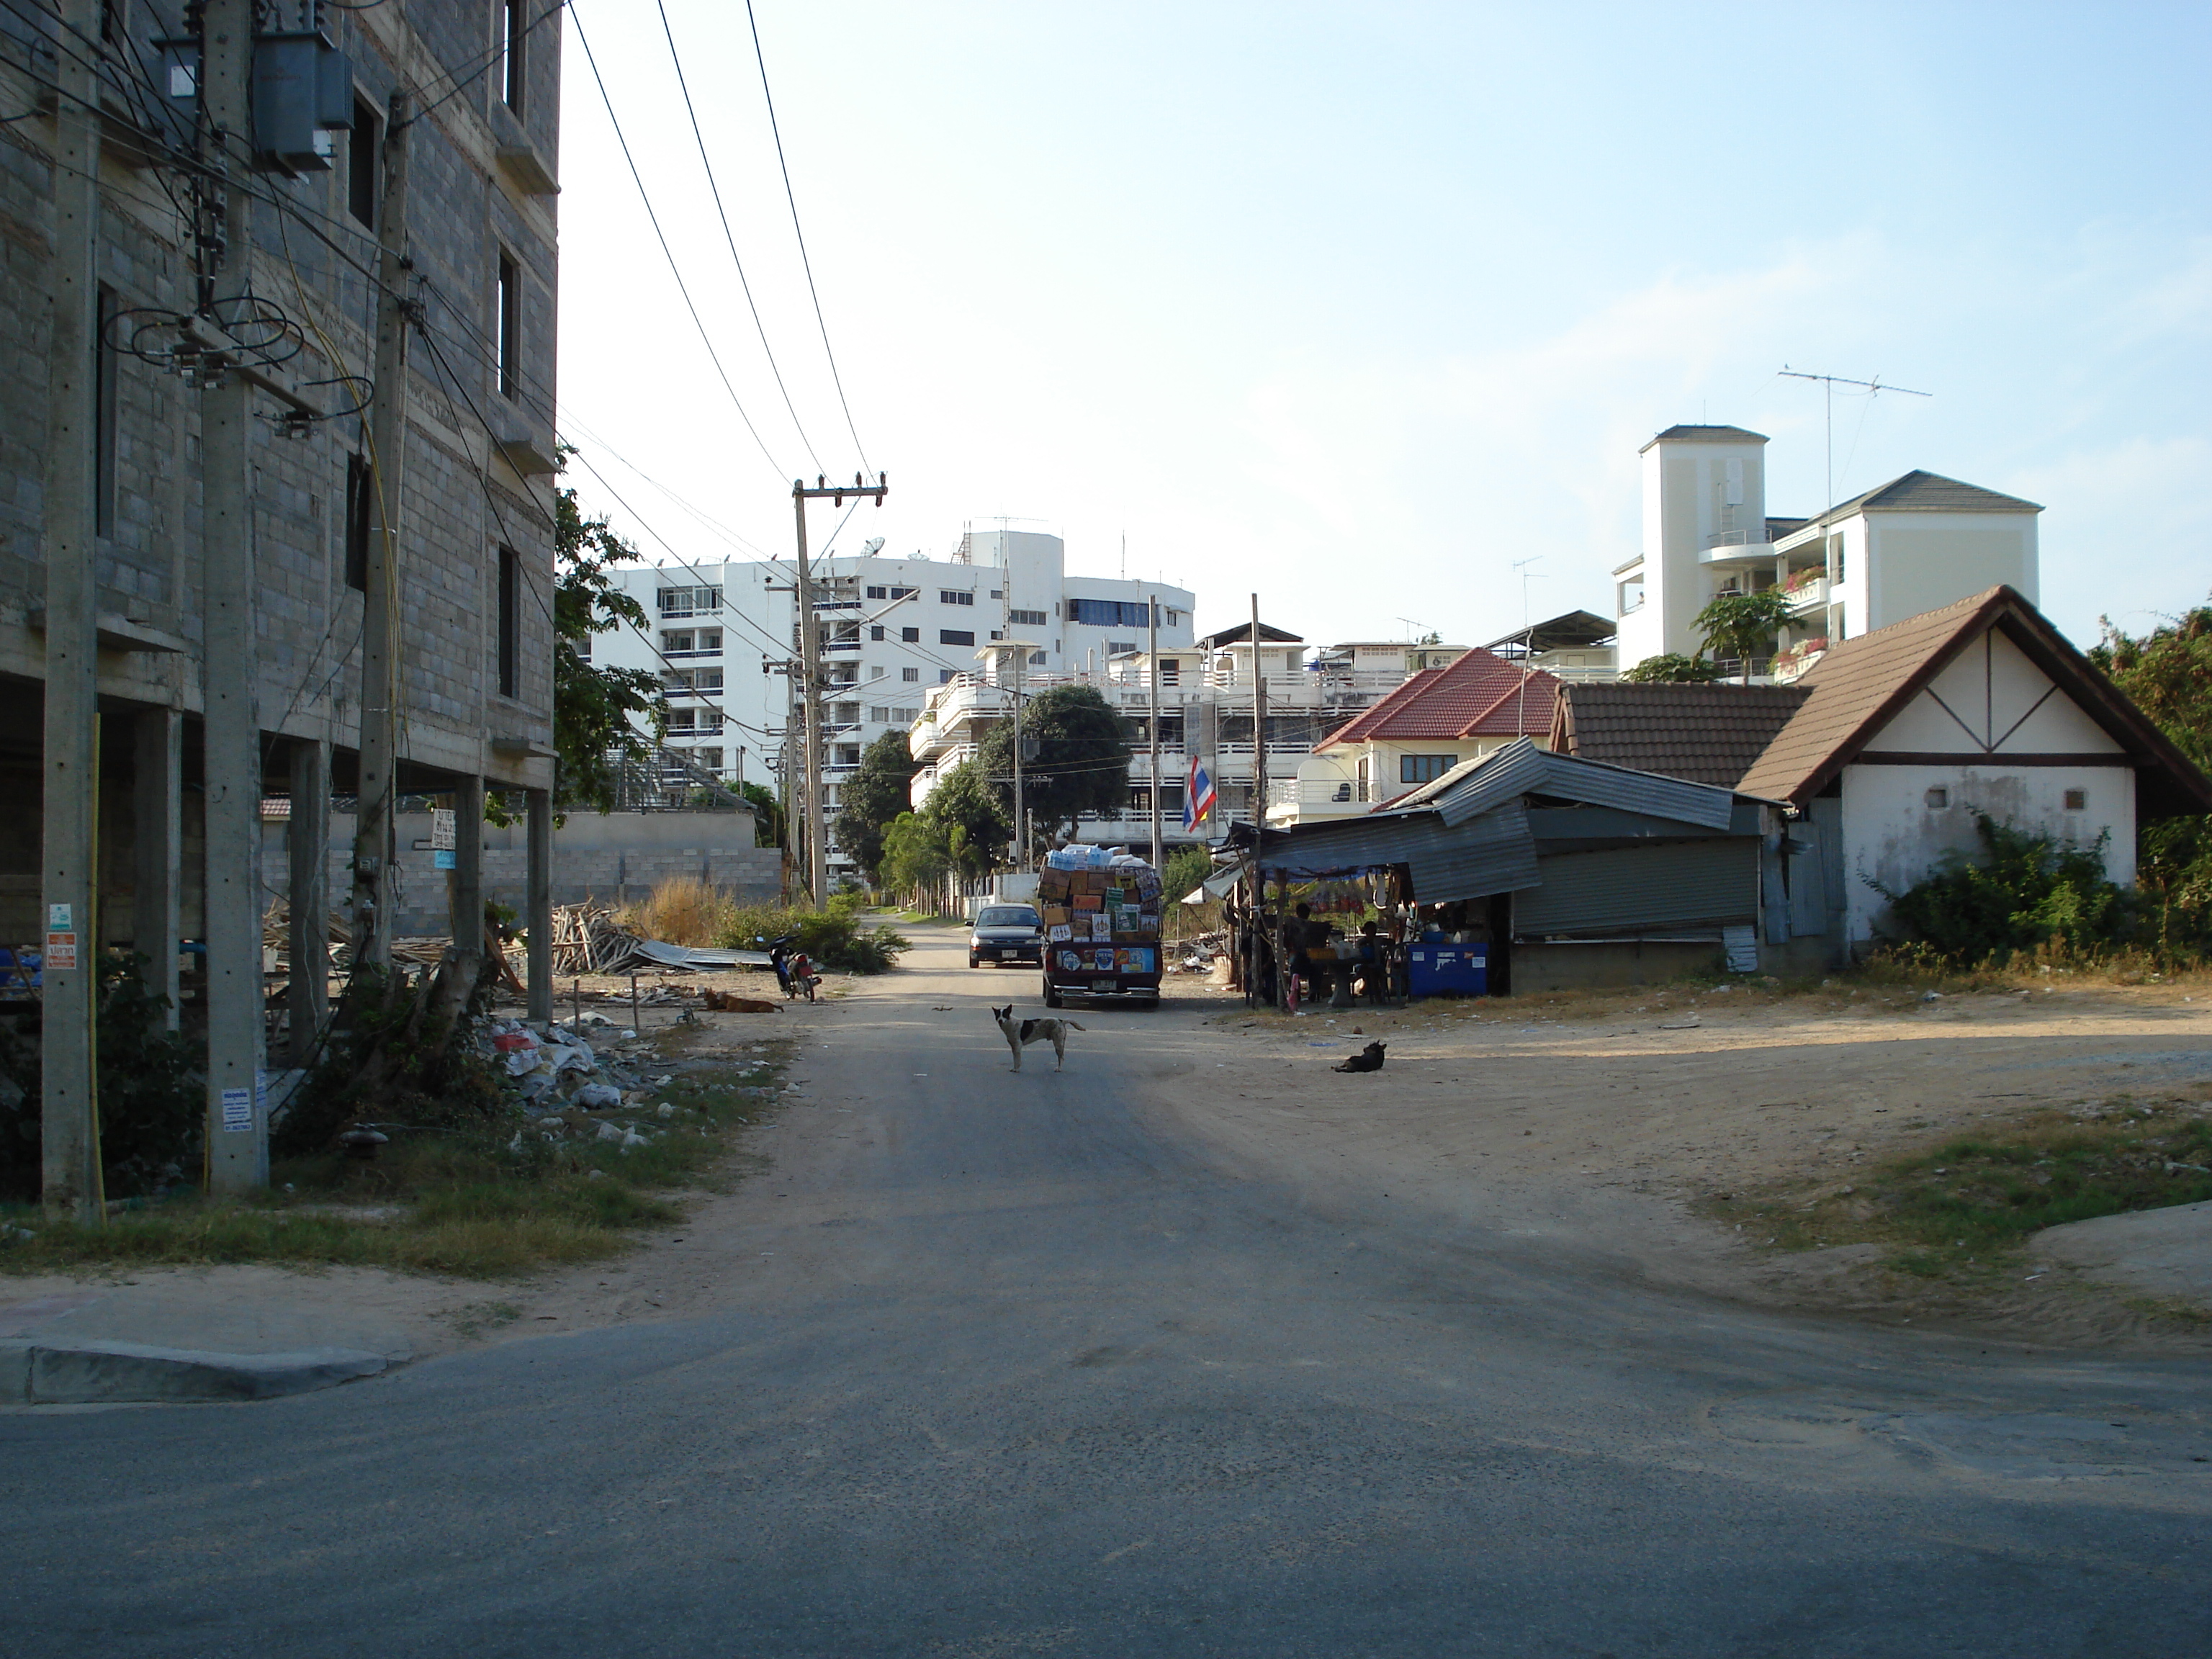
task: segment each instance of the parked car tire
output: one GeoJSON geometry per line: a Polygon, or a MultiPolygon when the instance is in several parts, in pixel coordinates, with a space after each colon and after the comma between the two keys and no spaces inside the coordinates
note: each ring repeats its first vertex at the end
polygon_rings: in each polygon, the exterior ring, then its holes
{"type": "Polygon", "coordinates": [[[972,970],[980,967],[980,961],[975,954],[971,953],[969,958],[968,966],[972,970]]]}
{"type": "Polygon", "coordinates": [[[1042,1001],[1048,1009],[1060,1009],[1065,1005],[1048,975],[1042,981],[1042,1001]]]}

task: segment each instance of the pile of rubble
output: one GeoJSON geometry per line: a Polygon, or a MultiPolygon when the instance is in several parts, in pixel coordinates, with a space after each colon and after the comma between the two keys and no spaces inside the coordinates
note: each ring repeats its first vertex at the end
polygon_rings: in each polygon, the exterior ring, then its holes
{"type": "MultiPolygon", "coordinates": [[[[525,1121],[509,1146],[519,1152],[530,1134],[555,1144],[578,1141],[609,1143],[623,1154],[668,1133],[684,1109],[665,1100],[653,1103],[651,1094],[673,1081],[673,1073],[650,1075],[643,1068],[655,1055],[623,1052],[617,1045],[636,1041],[640,1034],[595,1012],[575,1020],[535,1029],[519,1020],[501,1020],[487,1026],[480,1036],[483,1052],[520,1090],[525,1121]]],[[[754,1092],[772,1098],[776,1088],[764,1085],[754,1092]]]]}

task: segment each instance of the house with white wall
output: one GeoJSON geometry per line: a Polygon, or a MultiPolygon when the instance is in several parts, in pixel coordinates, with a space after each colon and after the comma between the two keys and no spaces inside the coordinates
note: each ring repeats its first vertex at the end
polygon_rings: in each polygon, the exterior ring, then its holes
{"type": "Polygon", "coordinates": [[[1861,952],[1888,927],[1888,892],[1905,891],[1935,870],[1948,854],[1976,848],[1978,816],[2100,850],[2108,879],[2125,886],[2135,880],[2137,823],[2147,817],[2212,811],[2212,783],[2015,588],[1999,586],[1832,647],[1797,682],[1805,699],[1738,782],[1741,793],[1784,802],[1795,810],[1778,891],[1768,895],[1766,943],[1812,939],[1825,959],[1861,952]]]}
{"type": "Polygon", "coordinates": [[[1803,673],[1830,646],[2003,584],[2034,604],[2039,591],[2038,504],[1929,472],[1916,470],[1807,519],[1769,517],[1765,500],[1765,435],[1730,426],[1679,425],[1656,434],[1643,449],[1643,550],[1614,569],[1619,662],[1626,668],[1655,655],[1695,655],[1704,641],[1692,618],[1717,596],[1779,586],[1796,601],[1794,617],[1780,636],[1773,661],[1752,665],[1753,672],[1786,681],[1803,673]]]}

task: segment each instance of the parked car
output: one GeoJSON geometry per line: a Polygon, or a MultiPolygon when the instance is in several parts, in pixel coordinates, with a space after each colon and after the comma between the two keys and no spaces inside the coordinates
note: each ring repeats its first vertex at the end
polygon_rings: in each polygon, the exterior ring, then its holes
{"type": "Polygon", "coordinates": [[[968,959],[971,969],[988,963],[1024,963],[1042,966],[1044,938],[1041,915],[1034,907],[1025,904],[988,904],[980,909],[972,928],[968,959]]]}

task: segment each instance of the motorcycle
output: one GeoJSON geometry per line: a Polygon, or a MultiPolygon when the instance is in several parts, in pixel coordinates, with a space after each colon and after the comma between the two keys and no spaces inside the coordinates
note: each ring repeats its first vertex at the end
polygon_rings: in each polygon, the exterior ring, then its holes
{"type": "Polygon", "coordinates": [[[793,1000],[803,994],[809,1002],[815,1001],[820,977],[805,951],[792,948],[795,936],[785,936],[774,940],[757,938],[755,943],[766,947],[780,987],[787,999],[793,1000]]]}

